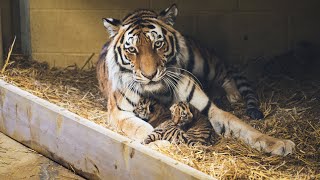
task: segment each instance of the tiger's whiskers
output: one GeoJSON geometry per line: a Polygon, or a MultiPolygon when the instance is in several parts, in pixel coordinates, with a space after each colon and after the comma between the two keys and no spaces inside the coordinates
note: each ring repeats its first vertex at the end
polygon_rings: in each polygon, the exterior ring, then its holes
{"type": "MultiPolygon", "coordinates": [[[[193,74],[189,71],[185,69],[176,67],[167,67],[169,70],[169,68],[176,69],[183,71],[190,75],[194,78],[196,82],[195,84],[201,85],[200,86],[200,88],[203,89],[203,86],[198,78],[193,74]]],[[[183,77],[188,77],[189,79],[190,80],[195,81],[188,76],[184,75],[184,74],[171,71],[172,72],[178,75],[185,76],[183,77]]]]}

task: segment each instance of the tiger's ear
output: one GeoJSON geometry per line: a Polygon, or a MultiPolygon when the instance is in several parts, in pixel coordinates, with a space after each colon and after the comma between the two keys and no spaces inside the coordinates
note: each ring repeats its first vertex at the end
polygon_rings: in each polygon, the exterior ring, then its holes
{"type": "Polygon", "coordinates": [[[169,8],[168,8],[159,13],[159,19],[160,19],[166,23],[172,26],[174,25],[176,18],[176,17],[178,14],[178,9],[176,5],[176,4],[171,5],[169,8]]]}
{"type": "Polygon", "coordinates": [[[115,36],[118,32],[121,25],[121,21],[116,19],[110,18],[103,18],[102,21],[103,19],[103,23],[108,32],[110,36],[111,37],[115,36]]]}

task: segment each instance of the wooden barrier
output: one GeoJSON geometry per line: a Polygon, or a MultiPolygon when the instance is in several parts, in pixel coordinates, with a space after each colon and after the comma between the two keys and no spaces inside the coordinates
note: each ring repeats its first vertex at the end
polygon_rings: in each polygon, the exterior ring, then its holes
{"type": "Polygon", "coordinates": [[[0,81],[0,131],[18,141],[68,168],[75,170],[77,173],[89,179],[181,179],[185,180],[190,179],[213,179],[208,175],[170,158],[139,143],[129,139],[70,112],[65,109],[33,95],[1,80],[0,81]]]}

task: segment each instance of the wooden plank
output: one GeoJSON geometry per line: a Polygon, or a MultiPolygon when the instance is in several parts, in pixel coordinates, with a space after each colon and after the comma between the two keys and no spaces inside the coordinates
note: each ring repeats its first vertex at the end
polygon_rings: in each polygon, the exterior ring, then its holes
{"type": "Polygon", "coordinates": [[[118,134],[100,126],[88,120],[78,116],[56,105],[50,103],[18,88],[0,80],[0,131],[31,148],[65,166],[73,169],[80,174],[89,179],[212,179],[210,176],[179,162],[172,159],[160,153],[118,134]]]}

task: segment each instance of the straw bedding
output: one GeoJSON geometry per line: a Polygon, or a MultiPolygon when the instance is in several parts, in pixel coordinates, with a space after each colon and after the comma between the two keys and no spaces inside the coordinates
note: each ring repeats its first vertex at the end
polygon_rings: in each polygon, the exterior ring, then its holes
{"type": "MultiPolygon", "coordinates": [[[[266,116],[265,120],[261,121],[254,120],[250,120],[243,114],[244,108],[242,104],[228,105],[226,109],[261,131],[269,135],[277,137],[290,139],[296,143],[296,149],[294,154],[284,157],[272,156],[262,153],[250,148],[243,143],[234,139],[229,139],[223,138],[216,145],[207,147],[203,146],[188,147],[184,145],[177,145],[173,144],[167,147],[157,148],[157,150],[173,158],[219,179],[320,179],[320,81],[315,80],[311,81],[297,81],[286,79],[265,79],[258,84],[258,90],[261,101],[261,108],[266,116]]],[[[29,61],[22,57],[17,56],[12,58],[11,62],[4,73],[0,78],[17,86],[31,93],[67,109],[81,116],[108,128],[105,124],[106,118],[106,102],[101,96],[99,92],[94,68],[83,71],[79,70],[76,66],[63,69],[49,68],[46,64],[29,61]]]]}

